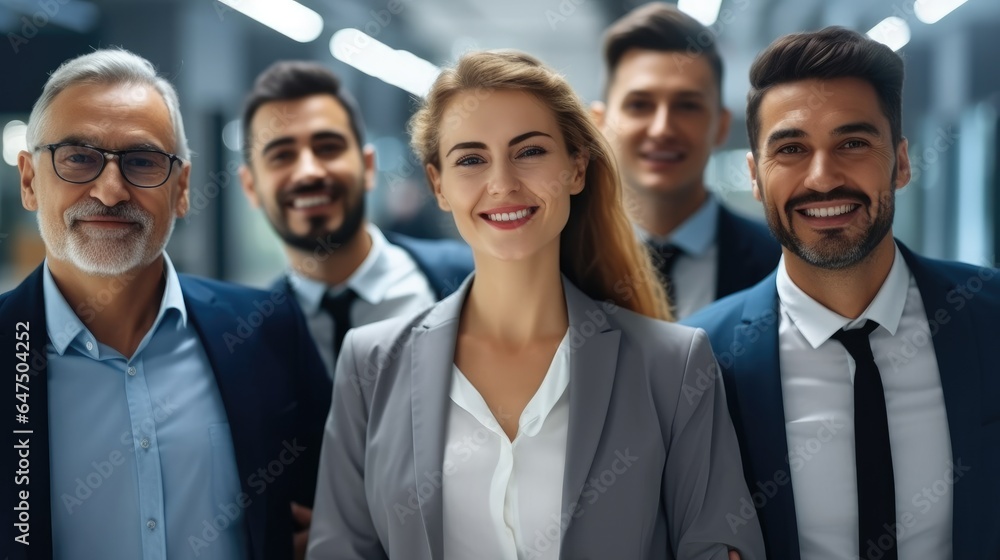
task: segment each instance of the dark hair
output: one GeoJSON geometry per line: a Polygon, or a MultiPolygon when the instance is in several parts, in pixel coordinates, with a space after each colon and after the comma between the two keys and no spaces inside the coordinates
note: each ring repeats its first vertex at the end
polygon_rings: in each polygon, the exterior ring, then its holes
{"type": "Polygon", "coordinates": [[[250,161],[251,139],[251,122],[258,109],[268,102],[294,100],[317,94],[325,94],[334,97],[344,108],[348,115],[350,125],[359,146],[364,144],[364,123],[357,103],[349,91],[342,87],[340,80],[331,70],[319,64],[301,61],[280,61],[274,63],[258,76],[252,89],[245,99],[242,120],[243,142],[243,154],[246,161],[250,161]]]}
{"type": "Polygon", "coordinates": [[[710,65],[717,82],[719,94],[719,103],[722,103],[722,86],[723,66],[722,61],[716,49],[715,33],[690,16],[682,12],[674,5],[661,2],[654,2],[636,8],[613,23],[606,31],[603,48],[607,80],[604,90],[606,96],[612,82],[620,60],[630,49],[644,49],[668,52],[678,51],[693,56],[705,56],[710,65]]]}
{"type": "Polygon", "coordinates": [[[785,83],[809,79],[826,80],[849,77],[862,79],[874,87],[883,113],[889,122],[893,148],[901,141],[902,86],[904,75],[903,59],[888,47],[857,32],[840,27],[833,26],[814,32],[789,34],[777,39],[756,57],[750,69],[750,88],[747,100],[746,119],[749,140],[753,154],[757,157],[757,143],[760,132],[759,110],[763,97],[771,87],[785,83]]]}

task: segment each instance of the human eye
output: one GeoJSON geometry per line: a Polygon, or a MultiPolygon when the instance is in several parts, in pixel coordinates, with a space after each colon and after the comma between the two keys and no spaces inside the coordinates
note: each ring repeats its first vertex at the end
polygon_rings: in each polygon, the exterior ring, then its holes
{"type": "Polygon", "coordinates": [[[313,152],[317,157],[330,158],[337,156],[345,149],[343,142],[331,141],[316,144],[313,148],[313,152]]]}
{"type": "Polygon", "coordinates": [[[547,152],[544,148],[537,146],[528,146],[519,151],[516,157],[520,160],[520,158],[535,157],[546,154],[547,152]]]}
{"type": "Polygon", "coordinates": [[[627,100],[623,105],[624,110],[629,112],[638,113],[648,111],[652,109],[653,105],[649,100],[641,98],[632,98],[627,100]]]}
{"type": "Polygon", "coordinates": [[[127,162],[130,167],[148,168],[163,167],[163,155],[156,152],[135,152],[127,155],[127,162]]]}
{"type": "Polygon", "coordinates": [[[60,147],[57,153],[59,158],[63,163],[77,165],[85,165],[95,163],[100,154],[89,147],[81,146],[66,145],[60,147]]]}
{"type": "Polygon", "coordinates": [[[863,140],[857,139],[849,140],[843,144],[843,147],[849,149],[854,149],[866,147],[869,144],[863,140]]]}
{"type": "Polygon", "coordinates": [[[696,111],[700,111],[702,108],[702,104],[696,101],[691,100],[681,101],[676,106],[679,110],[695,112],[696,111]]]}
{"type": "Polygon", "coordinates": [[[774,152],[777,154],[783,154],[785,155],[796,154],[804,152],[801,146],[795,145],[787,145],[779,148],[774,152]]]}
{"type": "Polygon", "coordinates": [[[468,155],[459,158],[455,163],[456,166],[468,167],[486,162],[484,159],[477,155],[468,155]]]}
{"type": "Polygon", "coordinates": [[[277,150],[269,154],[267,158],[268,163],[272,165],[281,165],[295,160],[295,152],[292,150],[285,150],[277,150]]]}

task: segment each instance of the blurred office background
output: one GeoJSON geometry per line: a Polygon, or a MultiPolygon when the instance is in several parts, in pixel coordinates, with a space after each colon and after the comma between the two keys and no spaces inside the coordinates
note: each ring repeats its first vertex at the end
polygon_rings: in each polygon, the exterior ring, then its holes
{"type": "MultiPolygon", "coordinates": [[[[4,164],[0,166],[0,292],[13,287],[41,262],[44,253],[33,214],[21,208],[16,167],[17,139],[48,74],[65,60],[99,47],[121,46],[148,58],[178,88],[193,157],[191,214],[179,222],[168,250],[180,270],[263,286],[277,275],[284,261],[278,242],[263,217],[245,202],[235,170],[240,162],[238,120],[242,100],[257,73],[277,59],[312,59],[330,66],[359,99],[378,158],[378,185],[369,202],[371,218],[385,228],[428,237],[455,235],[450,217],[438,211],[428,195],[422,170],[409,151],[404,124],[415,108],[416,94],[435,65],[447,65],[468,49],[518,48],[536,55],[565,74],[585,101],[600,99],[602,78],[600,51],[602,29],[642,0],[300,0],[4,0],[0,0],[0,70],[4,75],[0,105],[4,164]],[[362,32],[387,46],[373,48],[362,32]],[[284,31],[287,35],[248,16],[247,12],[284,31]],[[352,57],[352,46],[369,49],[352,57]]],[[[915,179],[897,195],[896,236],[926,255],[995,266],[1000,237],[1000,174],[997,170],[1000,96],[1000,0],[804,0],[720,0],[681,0],[681,7],[711,26],[725,63],[724,100],[735,116],[728,144],[713,158],[706,181],[721,198],[747,214],[761,216],[759,205],[751,198],[744,157],[748,147],[743,117],[748,70],[754,55],[779,35],[837,24],[874,35],[896,47],[905,58],[904,133],[909,139],[915,179]]]]}

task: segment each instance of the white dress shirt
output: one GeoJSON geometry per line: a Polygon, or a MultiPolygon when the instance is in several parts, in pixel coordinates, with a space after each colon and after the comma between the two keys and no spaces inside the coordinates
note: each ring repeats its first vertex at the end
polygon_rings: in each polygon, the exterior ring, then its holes
{"type": "Polygon", "coordinates": [[[560,551],[562,494],[568,422],[569,344],[568,334],[561,342],[540,387],[521,413],[517,435],[510,440],[479,393],[457,367],[453,369],[442,484],[444,559],[508,560],[557,560],[560,551]]]}
{"type": "Polygon", "coordinates": [[[333,296],[348,288],[354,290],[359,296],[354,302],[350,311],[352,326],[358,326],[398,316],[413,314],[435,303],[436,299],[428,281],[415,262],[405,250],[388,242],[380,230],[370,222],[365,229],[372,239],[372,245],[366,258],[344,284],[332,288],[326,284],[306,277],[293,270],[289,271],[289,279],[297,300],[304,312],[310,332],[329,375],[333,377],[336,361],[333,348],[334,323],[332,317],[321,308],[322,298],[329,291],[333,296]]]}
{"type": "Polygon", "coordinates": [[[938,365],[920,292],[898,248],[890,272],[870,306],[855,321],[839,315],[812,299],[793,283],[786,270],[783,256],[777,270],[777,287],[781,311],[779,330],[780,369],[790,467],[802,560],[856,559],[858,555],[857,472],[855,467],[853,385],[855,363],[841,343],[829,338],[841,328],[860,328],[869,318],[880,325],[869,337],[884,388],[896,493],[896,515],[899,558],[910,560],[948,560],[952,558],[952,484],[965,473],[963,465],[952,465],[950,436],[938,365]]]}
{"type": "Polygon", "coordinates": [[[715,197],[710,194],[700,208],[677,228],[667,236],[656,236],[634,224],[634,228],[641,240],[659,245],[672,243],[683,251],[676,259],[671,274],[674,285],[675,302],[673,302],[675,316],[679,321],[715,301],[717,283],[718,261],[717,227],[720,206],[715,197]]]}

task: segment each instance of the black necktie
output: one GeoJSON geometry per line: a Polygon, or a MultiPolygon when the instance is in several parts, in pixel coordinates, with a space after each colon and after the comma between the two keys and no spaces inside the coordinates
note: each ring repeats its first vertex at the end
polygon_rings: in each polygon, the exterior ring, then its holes
{"type": "Polygon", "coordinates": [[[685,253],[674,244],[668,243],[660,245],[652,243],[648,244],[654,265],[658,270],[667,292],[671,307],[676,307],[675,295],[676,293],[672,276],[672,270],[678,257],[685,253]]]}
{"type": "Polygon", "coordinates": [[[353,301],[357,298],[357,294],[351,289],[347,289],[335,296],[325,294],[320,305],[332,318],[334,326],[333,348],[335,357],[339,356],[342,343],[347,331],[351,328],[350,312],[353,301]]]}
{"type": "Polygon", "coordinates": [[[859,531],[859,553],[862,560],[897,560],[895,522],[895,497],[893,469],[884,392],[879,371],[874,359],[868,335],[879,326],[876,322],[869,320],[859,329],[837,331],[832,337],[841,342],[856,362],[854,381],[854,409],[859,531]]]}

